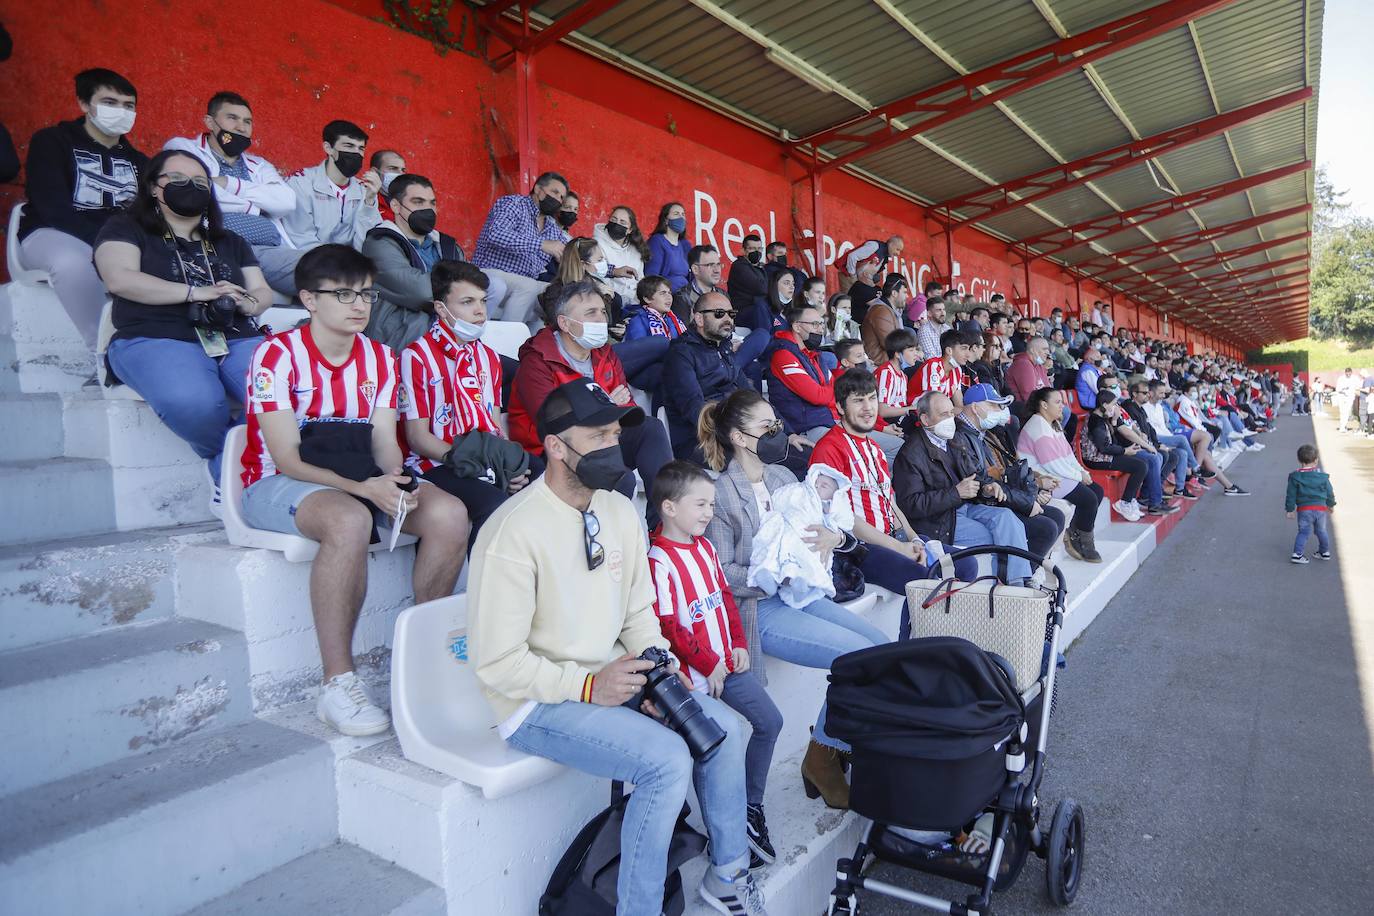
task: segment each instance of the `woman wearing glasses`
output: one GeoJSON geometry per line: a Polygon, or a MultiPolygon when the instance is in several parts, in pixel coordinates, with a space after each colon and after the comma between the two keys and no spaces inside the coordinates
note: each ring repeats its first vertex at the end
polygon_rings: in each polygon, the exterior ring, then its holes
{"type": "MultiPolygon", "coordinates": [[[[249,244],[223,227],[207,171],[195,156],[164,150],[152,159],[129,210],[108,220],[96,239],[93,261],[112,297],[115,332],[106,355],[112,374],[143,396],[165,423],[207,462],[211,480],[217,483],[224,435],[233,423],[229,404],[243,401],[249,363],[262,336],[254,319],[271,304],[271,292],[249,244]]],[[[211,511],[219,510],[216,495],[211,511]]]]}
{"type": "MultiPolygon", "coordinates": [[[[744,621],[748,645],[760,645],[766,654],[803,666],[827,670],[837,656],[890,641],[883,632],[831,600],[819,599],[799,610],[747,584],[753,538],[762,515],[771,508],[771,492],[798,479],[780,464],[788,454],[790,442],[770,404],[756,391],[745,388],[702,408],[699,421],[699,443],[710,468],[721,472],[717,480],[715,513],[705,532],[716,552],[744,621]]],[[[825,708],[823,704],[801,770],[808,797],[822,796],[829,808],[848,808],[849,788],[840,765],[840,754],[848,748],[825,733],[825,708]]],[[[841,545],[843,536],[817,526],[808,541],[819,553],[841,545]]],[[[758,677],[766,681],[762,657],[752,663],[758,677]]]]}

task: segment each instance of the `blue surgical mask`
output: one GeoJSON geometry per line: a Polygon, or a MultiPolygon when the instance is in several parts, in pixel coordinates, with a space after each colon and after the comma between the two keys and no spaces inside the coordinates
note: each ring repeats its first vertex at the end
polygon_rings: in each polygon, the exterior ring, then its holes
{"type": "Polygon", "coordinates": [[[667,227],[675,232],[680,234],[684,232],[686,227],[686,220],[682,217],[670,219],[666,222],[667,227]]]}

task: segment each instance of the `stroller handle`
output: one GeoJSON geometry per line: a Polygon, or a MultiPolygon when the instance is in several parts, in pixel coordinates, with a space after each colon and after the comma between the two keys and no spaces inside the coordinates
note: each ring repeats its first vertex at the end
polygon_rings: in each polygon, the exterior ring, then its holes
{"type": "Polygon", "coordinates": [[[960,549],[946,554],[939,558],[943,578],[953,578],[953,565],[957,560],[985,555],[1016,557],[1024,559],[1045,572],[1046,580],[1053,575],[1056,607],[1063,609],[1065,594],[1065,579],[1060,569],[1026,550],[1016,547],[993,545],[983,545],[960,549]]]}

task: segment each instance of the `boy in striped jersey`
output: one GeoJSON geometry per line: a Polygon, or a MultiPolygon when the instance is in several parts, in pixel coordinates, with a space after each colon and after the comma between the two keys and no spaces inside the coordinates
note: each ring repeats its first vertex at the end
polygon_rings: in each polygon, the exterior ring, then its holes
{"type": "Polygon", "coordinates": [[[714,548],[703,535],[714,514],[715,484],[702,468],[690,462],[677,460],[665,464],[655,479],[651,494],[663,522],[651,541],[648,557],[656,593],[656,608],[664,636],[696,691],[705,691],[743,715],[754,729],[746,751],[747,828],[752,868],[776,861],[764,815],[763,798],[773,753],[783,722],[781,714],[759,681],[749,671],[750,661],[743,624],[714,548]]]}
{"type": "Polygon", "coordinates": [[[908,397],[909,380],[906,370],[919,364],[920,356],[919,342],[915,332],[907,328],[901,328],[888,334],[884,341],[884,349],[888,358],[874,373],[879,403],[879,416],[892,423],[899,423],[910,413],[910,401],[908,397]]]}
{"type": "Polygon", "coordinates": [[[970,359],[970,348],[981,342],[978,335],[970,332],[947,330],[939,338],[942,355],[925,361],[917,373],[911,377],[907,392],[908,402],[914,404],[919,396],[929,391],[937,391],[943,393],[953,401],[956,410],[962,409],[963,403],[962,397],[963,389],[968,386],[969,380],[963,369],[970,359]]]}
{"type": "Polygon", "coordinates": [[[401,352],[398,409],[404,424],[405,443],[408,449],[407,466],[464,503],[471,521],[473,542],[481,526],[508,497],[522,489],[544,469],[542,459],[528,455],[529,469],[505,480],[489,469],[487,477],[459,476],[446,460],[457,439],[475,432],[503,439],[518,457],[520,445],[508,442],[502,422],[502,366],[499,354],[480,340],[488,318],[488,277],[479,267],[462,261],[439,260],[431,273],[434,321],[427,332],[401,352]]]}
{"type": "Polygon", "coordinates": [[[377,292],[372,288],[373,262],[347,245],[324,244],[304,254],[294,276],[311,319],[306,325],[263,341],[254,354],[247,389],[248,443],[243,455],[243,516],[250,526],[309,538],[321,544],[311,569],[310,596],[323,665],[324,686],[317,704],[317,717],[346,735],[376,734],[390,727],[389,715],[373,703],[353,669],[352,637],[366,589],[366,556],[376,520],[407,510],[402,529],[420,538],[414,565],[414,592],[417,603],[452,594],[463,560],[469,525],[463,503],[426,482],[409,493],[396,431],[396,372],[392,350],[362,335],[377,292]],[[310,461],[302,455],[302,440],[311,439],[310,461]],[[361,465],[373,464],[371,477],[361,465]]]}

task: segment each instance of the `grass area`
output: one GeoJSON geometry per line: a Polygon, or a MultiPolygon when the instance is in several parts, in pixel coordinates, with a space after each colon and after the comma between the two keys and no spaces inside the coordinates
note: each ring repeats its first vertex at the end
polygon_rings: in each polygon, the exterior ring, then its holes
{"type": "Polygon", "coordinates": [[[1269,346],[1257,353],[1253,352],[1247,355],[1247,361],[1253,364],[1280,363],[1292,363],[1295,371],[1324,372],[1338,371],[1347,367],[1374,367],[1374,347],[1356,349],[1341,341],[1333,339],[1308,338],[1269,346]]]}

